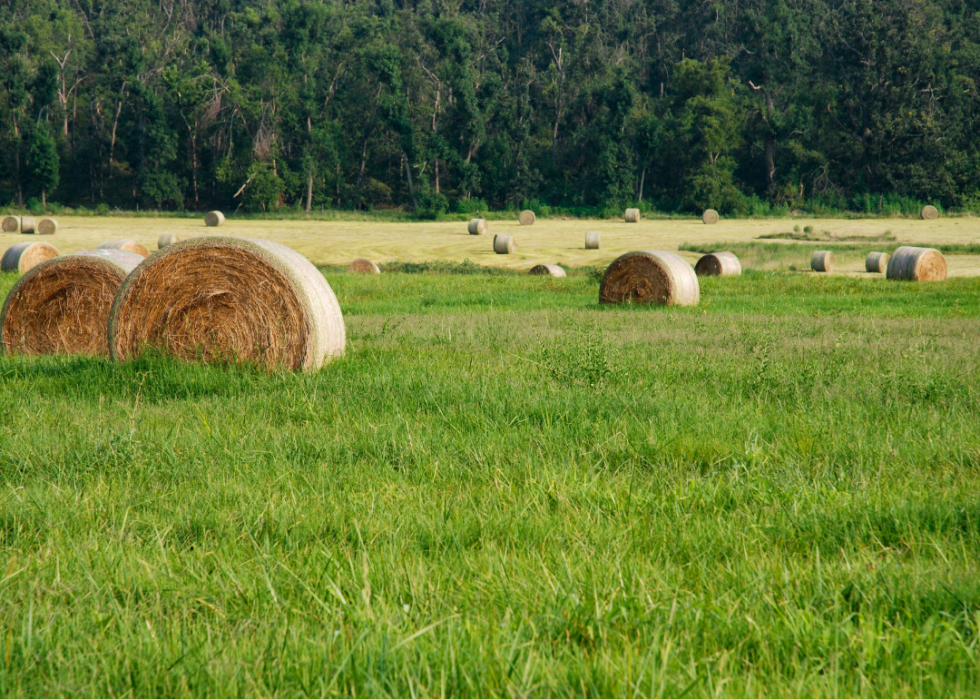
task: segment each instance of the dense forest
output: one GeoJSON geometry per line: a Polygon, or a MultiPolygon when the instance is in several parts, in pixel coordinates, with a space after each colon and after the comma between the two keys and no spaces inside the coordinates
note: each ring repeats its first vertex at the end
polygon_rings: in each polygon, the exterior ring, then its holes
{"type": "Polygon", "coordinates": [[[78,207],[266,211],[276,208],[400,208],[425,215],[527,206],[590,210],[636,203],[666,211],[766,212],[775,208],[850,208],[868,212],[925,200],[947,207],[980,207],[980,99],[980,1],[928,0],[351,0],[8,0],[0,6],[0,203],[35,207],[51,202],[78,207]]]}

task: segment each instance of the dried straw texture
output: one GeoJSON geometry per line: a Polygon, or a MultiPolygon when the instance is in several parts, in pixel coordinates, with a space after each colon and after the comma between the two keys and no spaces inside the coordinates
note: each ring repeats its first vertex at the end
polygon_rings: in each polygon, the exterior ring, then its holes
{"type": "Polygon", "coordinates": [[[585,240],[585,249],[590,250],[596,250],[600,248],[600,232],[591,231],[586,233],[585,240]]]}
{"type": "Polygon", "coordinates": [[[5,216],[0,224],[0,227],[4,233],[18,233],[20,230],[20,218],[15,216],[5,216]]]}
{"type": "Polygon", "coordinates": [[[0,313],[0,341],[4,352],[33,355],[54,354],[83,354],[109,356],[107,324],[114,297],[122,282],[144,259],[138,255],[118,250],[98,250],[63,256],[39,264],[18,280],[8,296],[0,313]]]}
{"type": "Polygon", "coordinates": [[[510,254],[516,252],[516,243],[512,237],[506,235],[498,234],[494,236],[493,247],[495,253],[500,254],[510,254]]]}
{"type": "Polygon", "coordinates": [[[520,213],[519,218],[520,225],[524,226],[528,225],[532,225],[536,222],[536,217],[533,211],[525,210],[520,213]]]}
{"type": "Polygon", "coordinates": [[[697,305],[699,301],[699,283],[695,271],[684,259],[673,253],[664,251],[635,251],[624,254],[612,262],[604,274],[600,287],[599,303],[620,303],[633,301],[641,303],[654,303],[666,305],[697,305]]]}
{"type": "Polygon", "coordinates": [[[926,220],[933,220],[939,218],[939,213],[937,208],[931,205],[927,205],[922,208],[920,214],[921,219],[926,220]]]}
{"type": "Polygon", "coordinates": [[[811,269],[816,272],[824,272],[828,273],[832,272],[835,264],[835,257],[833,251],[814,251],[811,257],[811,269]]]}
{"type": "Polygon", "coordinates": [[[736,255],[731,252],[718,252],[705,255],[699,259],[695,266],[695,271],[698,276],[740,276],[742,272],[741,264],[736,255]]]}
{"type": "Polygon", "coordinates": [[[488,222],[484,219],[471,219],[468,225],[468,231],[470,235],[484,235],[488,233],[488,222]]]}
{"type": "Polygon", "coordinates": [[[866,258],[866,271],[869,273],[884,273],[886,272],[890,256],[889,254],[880,252],[870,252],[866,258]]]}
{"type": "Polygon", "coordinates": [[[894,251],[888,263],[886,275],[888,279],[923,282],[942,281],[947,280],[947,267],[945,259],[941,252],[935,249],[903,246],[894,251]]]}
{"type": "Polygon", "coordinates": [[[155,347],[183,359],[249,363],[272,369],[313,370],[344,352],[346,341],[344,321],[337,299],[321,273],[305,257],[286,247],[269,241],[218,236],[209,236],[182,241],[156,253],[129,276],[117,294],[109,318],[109,344],[112,357],[121,361],[138,355],[144,348],[155,347]]]}
{"type": "Polygon", "coordinates": [[[347,269],[348,273],[369,274],[380,274],[381,272],[377,264],[370,260],[362,258],[356,260],[349,265],[347,269]]]}
{"type": "Polygon", "coordinates": [[[225,217],[223,213],[219,211],[211,211],[206,214],[205,219],[205,223],[207,227],[218,227],[224,224],[225,221],[225,217]]]}
{"type": "Polygon", "coordinates": [[[56,257],[60,254],[57,248],[47,243],[39,242],[22,242],[14,245],[7,249],[0,263],[0,268],[4,272],[17,272],[24,274],[40,263],[56,257]]]}
{"type": "Polygon", "coordinates": [[[150,254],[148,249],[142,244],[135,240],[126,239],[124,240],[112,241],[100,244],[96,249],[112,249],[121,250],[146,257],[150,254]]]}
{"type": "Polygon", "coordinates": [[[625,212],[625,222],[630,223],[637,223],[641,220],[641,216],[639,208],[628,208],[625,212]]]}
{"type": "Polygon", "coordinates": [[[163,233],[158,238],[158,249],[163,249],[171,245],[176,243],[180,240],[179,236],[175,233],[163,233]]]}
{"type": "Polygon", "coordinates": [[[708,209],[703,212],[702,216],[702,220],[704,224],[711,225],[718,223],[719,219],[719,214],[714,209],[708,209]]]}
{"type": "Polygon", "coordinates": [[[31,234],[35,233],[36,227],[36,221],[35,217],[25,216],[20,218],[20,232],[23,234],[31,234]]]}
{"type": "Polygon", "coordinates": [[[58,222],[54,219],[48,218],[39,220],[37,227],[37,233],[40,235],[52,235],[58,232],[59,226],[58,222]]]}
{"type": "Polygon", "coordinates": [[[566,276],[566,272],[561,266],[552,264],[539,264],[530,269],[529,274],[532,275],[549,276],[559,278],[563,278],[566,276]]]}

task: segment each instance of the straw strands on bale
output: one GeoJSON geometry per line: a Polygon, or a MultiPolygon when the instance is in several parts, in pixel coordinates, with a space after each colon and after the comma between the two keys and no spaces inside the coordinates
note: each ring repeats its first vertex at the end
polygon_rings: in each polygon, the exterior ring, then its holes
{"type": "Polygon", "coordinates": [[[346,340],[344,321],[338,301],[323,275],[305,258],[291,249],[269,241],[218,236],[208,236],[180,242],[159,252],[139,266],[124,282],[114,301],[108,324],[110,352],[115,359],[124,360],[137,355],[144,347],[155,347],[180,358],[210,361],[251,363],[268,368],[282,367],[294,370],[312,370],[344,352],[346,340]]]}
{"type": "Polygon", "coordinates": [[[945,259],[941,252],[935,249],[904,246],[894,251],[888,262],[886,275],[888,279],[923,282],[942,281],[947,280],[947,267],[945,259]]]}
{"type": "Polygon", "coordinates": [[[639,208],[628,208],[625,212],[625,222],[630,223],[637,223],[641,220],[641,216],[639,208]]]}
{"type": "Polygon", "coordinates": [[[37,233],[40,235],[53,235],[58,231],[59,225],[55,219],[47,218],[39,220],[37,227],[37,233]]]}
{"type": "Polygon", "coordinates": [[[225,215],[220,211],[211,211],[206,214],[205,219],[205,223],[207,227],[217,227],[223,225],[225,221],[225,215]]]}
{"type": "Polygon", "coordinates": [[[520,225],[524,226],[528,225],[532,225],[536,222],[536,217],[533,211],[529,210],[525,210],[520,213],[519,218],[520,225]]]}
{"type": "Polygon", "coordinates": [[[731,252],[718,252],[706,254],[699,259],[695,266],[695,271],[698,276],[740,276],[742,272],[741,264],[736,255],[731,252]]]}
{"type": "Polygon", "coordinates": [[[876,252],[870,252],[866,258],[866,271],[869,273],[885,273],[887,269],[888,263],[890,256],[888,253],[876,252]]]}
{"type": "Polygon", "coordinates": [[[540,264],[531,268],[529,272],[530,275],[551,276],[551,277],[562,278],[566,276],[566,272],[561,266],[554,264],[540,264]]]}
{"type": "Polygon", "coordinates": [[[494,236],[493,247],[495,253],[500,254],[510,254],[516,252],[516,243],[512,237],[506,235],[498,234],[494,236]]]}
{"type": "Polygon", "coordinates": [[[0,224],[0,227],[4,233],[18,233],[20,230],[20,218],[16,216],[5,216],[0,224]]]}
{"type": "Polygon", "coordinates": [[[488,233],[488,222],[484,219],[471,219],[468,225],[468,231],[470,235],[484,235],[488,233]]]}
{"type": "Polygon", "coordinates": [[[835,261],[835,257],[833,251],[814,251],[811,256],[811,270],[818,272],[824,272],[829,273],[833,271],[835,261]]]}
{"type": "Polygon", "coordinates": [[[590,250],[596,250],[600,248],[600,232],[590,231],[585,234],[585,249],[590,250]]]}
{"type": "Polygon", "coordinates": [[[627,302],[654,303],[666,305],[697,305],[699,301],[699,283],[694,270],[684,259],[673,253],[664,251],[635,251],[624,254],[612,262],[603,276],[600,287],[599,303],[618,303],[627,302]]]}
{"type": "Polygon", "coordinates": [[[933,220],[938,218],[939,214],[938,210],[935,206],[928,205],[921,208],[920,215],[921,219],[926,220],[933,220]]]}
{"type": "Polygon", "coordinates": [[[347,269],[348,273],[369,274],[380,274],[380,269],[377,264],[370,260],[362,258],[356,260],[349,265],[347,269]]]}
{"type": "Polygon", "coordinates": [[[147,258],[150,254],[148,249],[142,244],[135,240],[129,239],[111,241],[98,245],[96,249],[115,249],[140,255],[147,258]]]}
{"type": "Polygon", "coordinates": [[[177,233],[162,233],[158,238],[158,249],[163,249],[179,241],[180,239],[177,233]]]}
{"type": "Polygon", "coordinates": [[[8,295],[0,315],[0,340],[4,352],[35,355],[60,353],[108,356],[107,322],[114,297],[123,280],[145,259],[137,255],[119,250],[96,250],[58,257],[40,264],[21,277],[8,295]]]}
{"type": "Polygon", "coordinates": [[[22,242],[14,245],[7,249],[0,262],[0,268],[4,272],[18,272],[23,274],[42,262],[59,256],[59,251],[55,247],[47,243],[39,242],[22,242]]]}
{"type": "Polygon", "coordinates": [[[719,214],[714,209],[708,209],[703,212],[702,216],[702,220],[704,224],[711,225],[718,223],[719,219],[719,214]]]}

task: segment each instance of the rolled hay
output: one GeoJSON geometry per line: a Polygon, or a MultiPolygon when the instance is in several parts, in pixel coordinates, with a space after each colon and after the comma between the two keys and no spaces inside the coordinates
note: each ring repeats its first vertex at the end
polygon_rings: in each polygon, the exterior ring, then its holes
{"type": "Polygon", "coordinates": [[[708,209],[703,212],[702,217],[702,223],[709,225],[717,224],[719,220],[719,216],[718,212],[712,209],[708,209]]]}
{"type": "Polygon", "coordinates": [[[947,280],[947,267],[945,259],[941,252],[936,249],[904,246],[893,252],[888,262],[886,275],[888,279],[923,282],[942,281],[947,280]]]}
{"type": "Polygon", "coordinates": [[[269,368],[312,371],[345,351],[346,337],[342,312],[331,287],[313,264],[290,248],[269,241],[218,236],[205,236],[176,243],[150,257],[125,280],[113,302],[108,325],[109,350],[113,359],[124,360],[137,356],[145,348],[156,348],[181,359],[247,363],[269,368]]]}
{"type": "Polygon", "coordinates": [[[889,254],[880,252],[870,252],[866,258],[866,272],[871,273],[884,273],[886,272],[890,256],[889,254]]]}
{"type": "Polygon", "coordinates": [[[470,235],[484,235],[488,233],[488,222],[484,219],[471,219],[468,225],[468,231],[470,235]]]}
{"type": "Polygon", "coordinates": [[[5,216],[0,224],[0,227],[4,233],[18,233],[20,230],[20,218],[16,216],[5,216]]]}
{"type": "Polygon", "coordinates": [[[56,257],[60,254],[57,248],[47,243],[39,242],[24,242],[13,245],[6,250],[0,262],[0,268],[4,272],[17,272],[24,274],[40,263],[56,257]]]}
{"type": "Polygon", "coordinates": [[[224,214],[220,211],[211,211],[206,214],[205,219],[205,223],[207,227],[218,227],[224,224],[225,220],[224,214]]]}
{"type": "Polygon", "coordinates": [[[121,250],[127,252],[137,254],[147,258],[150,254],[148,249],[142,244],[135,240],[128,239],[111,241],[98,245],[96,249],[104,250],[109,249],[121,250]]]}
{"type": "Polygon", "coordinates": [[[20,232],[23,234],[31,234],[35,233],[36,227],[36,221],[35,217],[25,216],[20,218],[20,232]]]}
{"type": "Polygon", "coordinates": [[[811,270],[817,272],[824,272],[829,273],[833,271],[835,261],[835,257],[833,251],[814,251],[811,256],[811,270]]]}
{"type": "Polygon", "coordinates": [[[562,278],[566,277],[566,272],[561,266],[554,264],[540,264],[531,268],[529,272],[530,275],[543,276],[549,276],[558,278],[562,278]]]}
{"type": "Polygon", "coordinates": [[[89,251],[58,257],[39,264],[18,280],[7,297],[0,312],[0,345],[5,353],[34,355],[57,354],[81,354],[109,356],[107,324],[114,297],[123,281],[145,258],[135,254],[115,249],[89,251]]]}
{"type": "Polygon", "coordinates": [[[525,226],[534,224],[536,220],[536,216],[533,211],[529,210],[525,210],[520,213],[519,218],[520,225],[525,226]]]}
{"type": "Polygon", "coordinates": [[[920,212],[920,216],[922,220],[933,220],[939,218],[939,211],[935,206],[927,205],[922,208],[920,212]]]}
{"type": "Polygon", "coordinates": [[[707,254],[701,257],[696,264],[694,269],[698,276],[740,276],[742,272],[741,264],[736,255],[731,252],[717,252],[707,254]]]}
{"type": "Polygon", "coordinates": [[[369,274],[380,274],[381,271],[377,264],[370,260],[362,258],[356,260],[349,265],[347,269],[348,273],[369,274]]]}
{"type": "Polygon", "coordinates": [[[665,305],[697,305],[699,301],[699,283],[694,269],[682,258],[672,252],[660,251],[635,251],[624,254],[612,262],[603,276],[600,287],[599,303],[621,303],[626,302],[653,303],[665,305]]]}
{"type": "Polygon", "coordinates": [[[494,237],[493,246],[494,252],[498,254],[510,254],[516,252],[516,243],[511,236],[496,234],[494,237]]]}
{"type": "Polygon", "coordinates": [[[58,232],[59,226],[58,222],[54,219],[48,218],[44,218],[39,221],[37,227],[37,233],[40,235],[52,235],[58,232]]]}
{"type": "Polygon", "coordinates": [[[625,222],[630,223],[637,223],[641,220],[641,216],[639,208],[628,208],[625,212],[625,222]]]}
{"type": "Polygon", "coordinates": [[[163,249],[178,242],[180,239],[177,233],[163,233],[158,238],[158,249],[163,249]]]}
{"type": "Polygon", "coordinates": [[[600,232],[592,231],[586,232],[585,241],[585,249],[590,250],[596,250],[600,248],[600,232]]]}

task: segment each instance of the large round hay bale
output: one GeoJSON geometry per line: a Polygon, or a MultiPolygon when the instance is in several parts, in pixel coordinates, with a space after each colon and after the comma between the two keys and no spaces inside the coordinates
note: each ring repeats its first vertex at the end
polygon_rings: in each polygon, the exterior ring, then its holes
{"type": "Polygon", "coordinates": [[[533,211],[529,210],[525,210],[520,213],[519,218],[520,225],[524,226],[528,225],[532,225],[536,222],[536,217],[533,211]]]}
{"type": "Polygon", "coordinates": [[[381,272],[377,264],[368,259],[361,258],[356,260],[349,265],[347,269],[348,273],[369,274],[380,274],[381,272]]]}
{"type": "Polygon", "coordinates": [[[488,222],[484,219],[471,219],[468,225],[468,231],[470,235],[484,235],[488,233],[488,222]]]}
{"type": "Polygon", "coordinates": [[[55,247],[47,243],[39,242],[24,242],[13,245],[6,250],[0,262],[0,268],[4,272],[18,272],[23,274],[44,261],[57,257],[60,253],[55,247]]]}
{"type": "Polygon", "coordinates": [[[942,281],[947,280],[947,267],[945,259],[941,252],[936,249],[904,246],[894,251],[888,263],[886,275],[888,279],[923,282],[942,281]]]}
{"type": "Polygon", "coordinates": [[[96,250],[58,257],[39,264],[18,280],[7,297],[0,314],[0,341],[4,352],[34,355],[63,353],[72,354],[109,355],[107,328],[109,314],[115,294],[123,281],[144,259],[138,255],[118,250],[96,250]]]}
{"type": "Polygon", "coordinates": [[[205,223],[207,227],[217,227],[223,225],[225,221],[225,215],[220,211],[211,211],[206,214],[205,219],[205,223]]]}
{"type": "Polygon", "coordinates": [[[889,253],[877,252],[870,252],[866,258],[866,271],[869,273],[885,273],[887,268],[890,257],[889,253]]]}
{"type": "Polygon", "coordinates": [[[626,223],[636,223],[640,222],[641,218],[641,214],[639,208],[628,208],[625,212],[624,218],[626,223]]]}
{"type": "Polygon", "coordinates": [[[40,235],[52,235],[58,232],[59,224],[55,219],[47,218],[39,220],[37,227],[37,233],[40,235]]]}
{"type": "Polygon", "coordinates": [[[921,219],[926,220],[933,220],[939,218],[939,210],[934,206],[928,205],[921,208],[920,215],[921,219]]]}
{"type": "Polygon", "coordinates": [[[835,257],[833,251],[814,251],[811,256],[811,269],[816,272],[824,272],[828,273],[832,272],[835,264],[835,257]]]}
{"type": "Polygon", "coordinates": [[[158,238],[158,249],[162,249],[180,241],[178,234],[174,233],[163,233],[158,238]]]}
{"type": "Polygon", "coordinates": [[[123,240],[111,241],[103,243],[97,246],[97,249],[110,249],[121,250],[140,255],[147,258],[150,254],[148,249],[142,244],[135,240],[129,239],[123,240]]]}
{"type": "Polygon", "coordinates": [[[498,254],[510,254],[516,252],[516,243],[511,236],[496,234],[494,237],[493,246],[494,252],[498,254]]]}
{"type": "Polygon", "coordinates": [[[566,272],[561,266],[554,264],[540,264],[530,268],[529,275],[552,276],[550,277],[562,278],[566,276],[566,272]]]}
{"type": "Polygon", "coordinates": [[[594,231],[588,231],[585,236],[585,249],[590,250],[596,250],[600,248],[600,232],[594,231]]]}
{"type": "Polygon", "coordinates": [[[712,209],[706,209],[703,213],[701,218],[703,223],[709,225],[717,224],[719,220],[719,216],[718,212],[712,209]]]}
{"type": "Polygon", "coordinates": [[[31,234],[35,233],[36,227],[36,221],[35,217],[25,216],[20,218],[20,232],[23,234],[31,234]]]}
{"type": "Polygon", "coordinates": [[[699,283],[694,269],[682,258],[672,252],[660,251],[635,251],[624,254],[612,262],[603,276],[600,287],[599,303],[620,303],[625,302],[654,303],[666,305],[697,305],[699,301],[699,283]]]}
{"type": "Polygon", "coordinates": [[[110,353],[114,359],[125,360],[137,355],[145,348],[157,348],[178,358],[225,362],[243,362],[269,368],[283,367],[294,370],[314,370],[345,351],[346,337],[342,312],[332,289],[317,268],[301,255],[284,246],[269,241],[218,236],[206,236],[175,243],[144,262],[125,280],[114,301],[108,323],[110,353]]]}
{"type": "Polygon", "coordinates": [[[19,233],[21,222],[20,217],[14,216],[5,216],[0,224],[0,227],[4,233],[19,233]]]}
{"type": "Polygon", "coordinates": [[[731,252],[717,252],[707,254],[701,257],[696,264],[694,269],[698,276],[740,276],[742,272],[741,264],[736,255],[731,252]]]}

